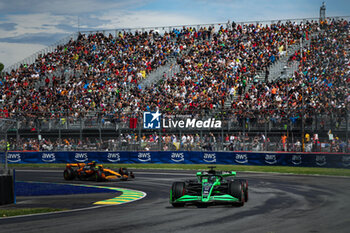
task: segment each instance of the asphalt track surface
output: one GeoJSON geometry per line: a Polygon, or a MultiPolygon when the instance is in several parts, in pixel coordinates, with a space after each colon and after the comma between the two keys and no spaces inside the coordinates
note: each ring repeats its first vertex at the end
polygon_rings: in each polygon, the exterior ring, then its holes
{"type": "MultiPolygon", "coordinates": [[[[173,208],[169,203],[169,191],[173,181],[179,181],[194,177],[195,171],[135,170],[136,179],[132,181],[100,183],[88,182],[90,184],[134,189],[146,192],[147,196],[141,200],[116,206],[96,206],[92,209],[85,209],[72,212],[59,213],[12,218],[0,218],[0,232],[124,232],[220,232],[287,232],[328,232],[350,232],[350,179],[343,177],[309,176],[254,173],[238,173],[239,178],[246,178],[249,182],[249,201],[242,207],[216,206],[205,208],[199,208],[192,206],[181,208],[173,208]]],[[[20,207],[47,206],[74,209],[89,208],[93,207],[92,203],[115,196],[114,194],[89,194],[85,195],[52,196],[48,197],[20,197],[15,208],[20,207]]],[[[64,183],[61,170],[17,171],[17,180],[24,181],[34,181],[64,183]]],[[[72,183],[80,183],[78,180],[72,183]]]]}

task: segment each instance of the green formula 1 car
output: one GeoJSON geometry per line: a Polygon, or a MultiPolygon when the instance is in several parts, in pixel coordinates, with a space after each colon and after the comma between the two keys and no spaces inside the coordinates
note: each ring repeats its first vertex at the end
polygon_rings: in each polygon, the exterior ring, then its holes
{"type": "Polygon", "coordinates": [[[175,207],[182,207],[186,204],[193,204],[199,206],[206,206],[220,204],[226,204],[242,206],[248,201],[248,182],[243,179],[235,179],[236,172],[232,171],[215,171],[213,166],[207,171],[197,172],[197,180],[187,180],[184,182],[174,182],[170,191],[170,203],[175,207]]]}

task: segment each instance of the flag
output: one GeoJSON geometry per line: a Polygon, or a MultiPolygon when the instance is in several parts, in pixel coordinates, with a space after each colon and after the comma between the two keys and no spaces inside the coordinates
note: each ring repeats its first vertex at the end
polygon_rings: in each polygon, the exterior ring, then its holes
{"type": "Polygon", "coordinates": [[[134,129],[137,127],[137,118],[130,118],[129,123],[129,128],[134,129]]]}

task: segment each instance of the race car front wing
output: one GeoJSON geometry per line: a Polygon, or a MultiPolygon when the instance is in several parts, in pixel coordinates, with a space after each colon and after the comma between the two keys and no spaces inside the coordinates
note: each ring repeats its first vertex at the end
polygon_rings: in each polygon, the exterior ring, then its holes
{"type": "Polygon", "coordinates": [[[201,203],[208,202],[239,202],[239,199],[227,194],[223,194],[225,195],[217,195],[211,196],[208,198],[202,198],[202,196],[185,195],[173,201],[172,203],[179,203],[183,202],[190,203],[196,203],[203,202],[201,203]]]}

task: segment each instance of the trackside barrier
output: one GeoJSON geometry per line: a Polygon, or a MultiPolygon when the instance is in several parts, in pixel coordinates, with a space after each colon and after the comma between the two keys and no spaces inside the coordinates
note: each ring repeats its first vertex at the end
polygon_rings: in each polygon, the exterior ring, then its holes
{"type": "Polygon", "coordinates": [[[13,184],[14,186],[13,176],[11,175],[0,175],[0,205],[2,205],[14,203],[14,189],[13,184]]]}
{"type": "Polygon", "coordinates": [[[41,163],[69,163],[86,162],[94,160],[99,163],[160,163],[183,164],[215,164],[238,165],[264,165],[308,167],[348,168],[350,169],[350,154],[330,153],[300,153],[278,152],[265,153],[259,152],[206,152],[184,151],[158,151],[122,152],[68,152],[8,152],[7,160],[9,164],[41,163]]]}

